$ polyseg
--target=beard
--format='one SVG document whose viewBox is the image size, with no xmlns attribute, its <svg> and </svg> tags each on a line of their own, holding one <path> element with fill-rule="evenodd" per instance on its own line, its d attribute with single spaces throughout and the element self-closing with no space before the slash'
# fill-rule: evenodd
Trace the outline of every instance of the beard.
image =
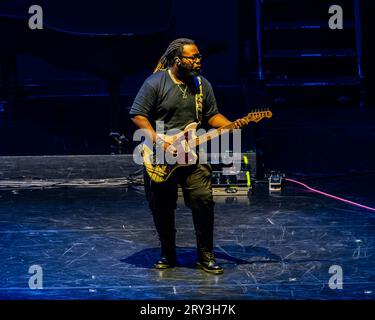
<svg viewBox="0 0 375 320">
<path fill-rule="evenodd" d="M 183 79 L 187 81 L 188 81 L 195 77 L 200 75 L 201 73 L 201 69 L 194 69 L 191 65 L 187 65 L 182 63 L 180 64 L 182 65 L 178 66 L 178 74 L 179 78 Z"/>
</svg>

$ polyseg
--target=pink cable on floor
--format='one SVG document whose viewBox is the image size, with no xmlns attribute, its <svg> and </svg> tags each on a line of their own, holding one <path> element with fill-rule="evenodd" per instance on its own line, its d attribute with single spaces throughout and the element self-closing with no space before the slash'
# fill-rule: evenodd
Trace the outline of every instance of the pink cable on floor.
<svg viewBox="0 0 375 320">
<path fill-rule="evenodd" d="M 356 206 L 369 210 L 370 210 L 375 212 L 375 208 L 370 207 L 353 202 L 336 196 L 330 194 L 314 189 L 310 187 L 305 184 L 295 180 L 287 178 L 284 179 L 287 181 L 289 181 L 300 185 L 308 189 L 309 190 L 325 196 L 350 204 Z"/>
</svg>

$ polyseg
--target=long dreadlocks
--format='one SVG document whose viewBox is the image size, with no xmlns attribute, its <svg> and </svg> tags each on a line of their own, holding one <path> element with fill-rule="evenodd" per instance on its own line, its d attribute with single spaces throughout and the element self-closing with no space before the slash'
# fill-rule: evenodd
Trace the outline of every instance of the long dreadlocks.
<svg viewBox="0 0 375 320">
<path fill-rule="evenodd" d="M 184 44 L 185 45 L 190 44 L 194 44 L 196 43 L 192 40 L 187 38 L 179 38 L 171 42 L 164 54 L 160 58 L 156 67 L 154 70 L 154 74 L 155 73 L 160 70 L 166 70 L 168 67 L 173 65 L 176 56 L 182 54 Z"/>
</svg>

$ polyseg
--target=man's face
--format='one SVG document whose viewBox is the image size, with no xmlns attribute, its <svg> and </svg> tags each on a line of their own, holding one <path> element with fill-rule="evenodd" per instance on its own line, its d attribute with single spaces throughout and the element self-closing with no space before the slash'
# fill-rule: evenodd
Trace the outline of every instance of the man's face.
<svg viewBox="0 0 375 320">
<path fill-rule="evenodd" d="M 201 56 L 198 49 L 196 45 L 190 44 L 186 45 L 184 45 L 182 53 L 179 57 L 181 61 L 180 65 L 178 65 L 178 69 L 181 76 L 186 77 L 196 76 L 200 74 L 201 72 Z"/>
</svg>

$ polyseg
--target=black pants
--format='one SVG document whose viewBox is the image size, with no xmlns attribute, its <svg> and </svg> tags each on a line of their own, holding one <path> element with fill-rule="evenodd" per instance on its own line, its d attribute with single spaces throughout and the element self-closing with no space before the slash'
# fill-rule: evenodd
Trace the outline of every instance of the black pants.
<svg viewBox="0 0 375 320">
<path fill-rule="evenodd" d="M 207 251 L 212 252 L 213 248 L 214 207 L 212 192 L 211 178 L 212 172 L 209 165 L 196 164 L 177 168 L 166 182 L 162 183 L 156 183 L 151 181 L 145 172 L 145 187 L 146 195 L 153 217 L 154 223 L 160 239 L 161 245 L 162 256 L 166 256 L 171 258 L 175 258 L 175 240 L 176 236 L 175 221 L 175 212 L 178 195 L 178 185 L 180 185 L 183 191 L 185 204 L 192 210 L 193 221 L 195 230 L 198 252 Z"/>
</svg>

